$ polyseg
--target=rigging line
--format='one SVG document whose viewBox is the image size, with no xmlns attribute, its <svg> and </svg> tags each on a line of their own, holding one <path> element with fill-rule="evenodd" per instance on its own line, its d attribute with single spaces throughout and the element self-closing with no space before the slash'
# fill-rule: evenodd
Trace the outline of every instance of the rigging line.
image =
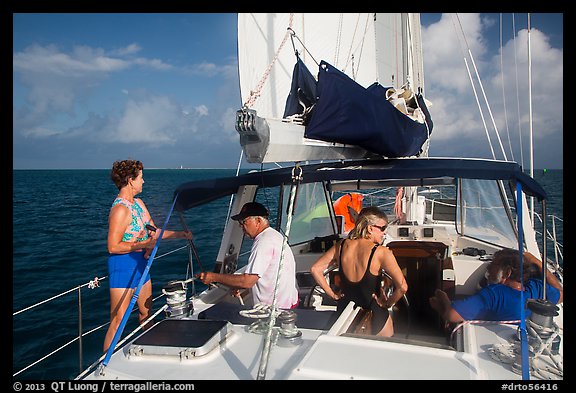
<svg viewBox="0 0 576 393">
<path fill-rule="evenodd" d="M 343 15 L 342 12 L 339 16 L 338 27 L 336 37 L 334 56 L 334 58 L 333 63 L 336 68 L 338 68 L 338 64 L 339 53 L 341 42 L 342 29 L 343 19 Z"/>
<path fill-rule="evenodd" d="M 393 75 L 392 82 L 396 81 L 396 86 L 394 86 L 394 82 L 392 87 L 400 87 L 401 83 L 399 79 L 399 57 L 398 36 L 398 26 L 397 21 L 398 23 L 397 17 L 394 17 L 394 29 L 393 34 L 391 34 L 393 38 L 395 47 L 395 66 L 396 70 L 395 77 L 395 79 Z M 400 39 L 401 41 L 401 36 Z"/>
<path fill-rule="evenodd" d="M 483 85 L 478 71 L 470 48 L 466 40 L 465 34 L 459 19 L 458 14 L 455 15 L 460 25 L 461 30 L 463 35 L 466 42 L 467 49 L 474 68 L 476 77 L 478 81 L 479 85 L 491 119 L 501 150 L 505 160 L 508 161 L 499 133 L 498 129 L 495 122 Z"/>
<path fill-rule="evenodd" d="M 375 60 L 376 64 L 380 64 L 379 59 L 379 54 L 377 37 L 376 32 L 377 25 L 376 21 L 377 15 L 378 14 L 374 13 L 372 18 L 374 25 L 373 33 L 374 37 L 375 48 L 374 49 Z M 376 67 L 376 82 L 380 83 L 379 71 L 379 67 Z"/>
<path fill-rule="evenodd" d="M 475 86 L 473 82 L 473 80 L 466 57 L 464 57 L 464 60 L 469 77 L 477 104 L 479 108 L 481 117 L 489 144 L 493 159 L 497 159 L 496 158 L 494 150 L 488 130 L 484 116 Z"/>
<path fill-rule="evenodd" d="M 503 32 L 502 13 L 500 13 L 500 60 L 501 70 L 502 90 L 503 100 L 504 112 L 504 116 L 506 129 L 508 140 L 508 144 L 512 160 L 514 161 L 514 156 L 511 143 L 507 115 L 506 96 L 505 92 L 504 77 L 503 54 L 503 44 L 502 46 L 503 36 L 502 38 Z"/>
<path fill-rule="evenodd" d="M 466 68 L 473 91 L 479 111 L 484 127 L 490 149 L 492 153 L 492 156 L 495 160 L 495 153 L 492 144 L 491 140 L 482 109 L 475 86 L 474 81 L 471 74 L 466 56 L 466 53 L 463 46 L 468 44 L 462 44 L 462 37 L 465 42 L 466 38 L 460 25 L 461 35 L 456 34 L 460 48 Z M 456 26 L 454 14 L 451 14 L 451 19 L 455 30 L 458 31 L 458 29 Z"/>
<path fill-rule="evenodd" d="M 224 230 L 225 231 L 229 221 L 229 219 L 231 215 L 232 203 L 233 203 L 234 195 L 232 195 L 231 194 L 229 203 L 228 210 L 225 223 Z M 241 148 L 238 164 L 236 170 L 236 175 L 234 176 L 238 177 L 240 171 L 243 155 L 244 150 L 242 149 Z"/>
<path fill-rule="evenodd" d="M 413 60 L 414 60 L 413 44 L 412 27 L 411 13 L 406 14 L 406 34 L 407 38 L 406 42 L 409 43 L 406 48 L 407 50 L 407 59 L 406 68 L 407 66 L 406 75 L 406 81 L 404 81 L 404 85 L 406 85 L 414 91 L 413 87 L 414 64 Z"/>
<path fill-rule="evenodd" d="M 513 33 L 514 56 L 515 68 L 516 90 L 517 112 L 518 128 L 520 149 L 521 165 L 524 169 L 523 147 L 522 138 L 522 133 L 520 111 L 520 105 L 518 83 L 518 72 L 516 44 L 516 36 L 515 19 L 514 12 L 512 15 Z"/>
<path fill-rule="evenodd" d="M 352 62 L 352 75 L 354 80 L 356 80 L 356 76 L 358 73 L 360 67 L 360 61 L 362 58 L 363 48 L 368 30 L 370 14 L 367 14 L 366 21 L 363 33 L 359 43 L 359 49 L 358 61 L 356 64 L 356 70 L 354 70 L 354 56 L 353 51 L 358 49 L 353 47 L 354 45 L 356 35 L 358 28 L 360 22 L 361 14 L 358 14 L 356 21 L 356 23 L 347 56 L 346 57 L 346 63 L 343 69 L 344 72 L 347 68 L 350 62 Z"/>
<path fill-rule="evenodd" d="M 187 239 L 188 245 L 188 259 L 190 271 L 190 277 L 194 277 L 193 258 L 193 254 L 195 255 L 199 265 L 201 271 L 204 271 L 203 267 L 200 260 L 194 244 L 192 239 Z M 182 212 L 178 210 L 178 214 L 182 225 L 185 231 L 189 231 L 186 221 Z M 192 293 L 195 294 L 196 292 L 195 283 L 192 279 Z"/>
<path fill-rule="evenodd" d="M 363 55 L 362 57 L 365 40 L 367 35 L 369 22 L 369 15 L 367 15 L 364 31 L 363 36 L 362 34 L 361 45 L 359 50 L 358 61 L 356 67 L 356 72 L 358 72 L 360 68 L 360 64 L 363 57 Z"/>
<path fill-rule="evenodd" d="M 291 40 L 292 38 L 296 38 L 299 41 L 303 48 L 306 53 L 308 53 L 316 65 L 319 66 L 319 64 L 312 54 L 307 48 L 305 45 L 295 32 L 290 28 L 288 28 L 288 30 L 291 36 Z"/>
<path fill-rule="evenodd" d="M 302 33 L 302 37 L 304 42 L 306 42 L 306 33 L 305 14 L 303 13 L 301 13 L 301 17 Z M 304 63 L 306 64 L 307 61 L 306 56 L 307 52 L 305 50 L 303 54 L 302 53 Z M 294 46 L 294 44 L 292 38 L 291 38 L 293 46 Z"/>
<path fill-rule="evenodd" d="M 354 42 L 356 35 L 361 14 L 358 14 L 355 25 L 354 30 L 350 43 L 348 50 L 348 54 L 346 56 L 346 62 L 342 70 L 342 72 L 346 70 L 349 64 L 352 55 Z M 354 74 L 354 69 L 352 69 L 352 74 Z M 341 33 L 340 31 L 339 36 Z"/>
<path fill-rule="evenodd" d="M 415 26 L 415 36 L 416 38 L 413 43 L 414 49 L 416 53 L 415 60 L 417 60 L 417 67 L 416 65 L 417 72 L 414 76 L 415 80 L 414 83 L 420 91 L 425 98 L 425 90 L 424 69 L 422 43 L 422 38 L 420 18 L 420 14 L 417 14 L 417 18 L 413 13 L 412 16 L 415 21 L 413 24 Z"/>
<path fill-rule="evenodd" d="M 294 33 L 292 29 L 293 23 L 294 14 L 292 12 L 290 15 L 289 25 L 283 38 L 282 41 L 271 62 L 265 71 L 261 79 L 257 85 L 255 90 L 250 92 L 250 96 L 244 105 L 244 107 L 248 108 L 252 106 L 259 97 L 262 89 L 270 74 L 272 68 L 278 58 L 279 54 L 284 46 L 289 36 Z"/>
<path fill-rule="evenodd" d="M 423 147 L 422 152 L 424 157 L 427 157 L 429 152 L 430 144 L 430 136 L 431 132 L 428 124 L 428 120 L 424 114 L 423 110 L 422 113 L 424 116 L 424 125 L 426 126 L 427 134 L 427 138 L 423 145 Z M 417 108 L 421 109 L 420 104 L 419 106 L 418 97 L 417 99 L 416 95 L 414 100 L 416 104 Z M 424 101 L 424 97 L 422 93 L 422 98 Z M 409 82 L 408 85 L 409 87 Z"/>
<path fill-rule="evenodd" d="M 524 291 L 520 290 L 521 297 L 520 308 L 520 333 L 521 355 L 522 376 L 524 380 L 530 379 L 529 368 L 528 337 L 526 329 L 524 299 Z M 522 186 L 520 182 L 517 182 L 516 187 L 516 191 L 518 211 L 517 217 L 518 241 L 518 250 L 520 270 L 520 277 L 523 277 L 523 253 L 524 243 L 523 239 L 522 200 Z M 546 272 L 544 262 L 543 263 L 543 274 L 546 278 Z M 543 261 L 547 260 L 543 257 Z"/>
<path fill-rule="evenodd" d="M 302 169 L 299 163 L 296 163 L 296 165 L 292 170 L 292 181 L 290 193 L 290 198 L 288 202 L 288 209 L 286 227 L 283 239 L 282 247 L 280 251 L 280 258 L 277 271 L 272 303 L 267 330 L 264 339 L 263 347 L 257 376 L 258 381 L 265 379 L 270 352 L 272 337 L 272 330 L 275 324 L 277 309 L 277 295 L 279 284 L 279 279 L 283 269 L 284 259 L 284 247 L 290 247 L 288 240 L 290 232 L 296 199 L 297 190 L 302 179 Z M 297 170 L 299 174 L 295 174 Z"/>
</svg>

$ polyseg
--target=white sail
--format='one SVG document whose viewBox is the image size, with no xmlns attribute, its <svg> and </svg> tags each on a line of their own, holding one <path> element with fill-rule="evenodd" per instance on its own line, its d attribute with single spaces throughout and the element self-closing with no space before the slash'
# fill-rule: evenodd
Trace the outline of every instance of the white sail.
<svg viewBox="0 0 576 393">
<path fill-rule="evenodd" d="M 238 55 L 241 98 L 244 107 L 255 110 L 258 117 L 266 119 L 265 135 L 257 153 L 246 148 L 247 143 L 241 141 L 247 153 L 248 160 L 253 162 L 292 161 L 311 159 L 326 159 L 359 158 L 369 155 L 366 151 L 355 146 L 344 146 L 333 143 L 305 140 L 303 126 L 294 124 L 281 126 L 278 122 L 283 116 L 292 81 L 292 73 L 296 60 L 295 50 L 311 72 L 316 77 L 319 61 L 324 60 L 344 73 L 365 88 L 378 81 L 382 86 L 399 88 L 409 82 L 412 92 L 423 86 L 423 71 L 419 14 L 377 14 L 373 13 L 315 14 L 300 13 L 280 14 L 239 13 L 238 18 Z M 250 143 L 256 138 L 253 134 Z M 277 130 L 282 136 L 276 136 Z"/>
<path fill-rule="evenodd" d="M 325 60 L 366 88 L 376 81 L 384 86 L 401 87 L 412 74 L 414 89 L 423 85 L 423 72 L 420 33 L 419 14 L 376 14 L 372 13 L 314 14 L 299 13 L 289 14 L 277 14 L 239 13 L 238 18 L 238 56 L 241 97 L 243 103 L 248 102 L 253 93 L 258 94 L 251 108 L 256 110 L 264 118 L 281 118 L 290 88 L 293 68 L 296 60 L 294 49 L 298 51 L 309 70 L 315 75 L 320 60 Z M 292 29 L 297 37 L 293 47 L 288 28 Z M 408 69 L 413 65 L 415 70 Z"/>
</svg>

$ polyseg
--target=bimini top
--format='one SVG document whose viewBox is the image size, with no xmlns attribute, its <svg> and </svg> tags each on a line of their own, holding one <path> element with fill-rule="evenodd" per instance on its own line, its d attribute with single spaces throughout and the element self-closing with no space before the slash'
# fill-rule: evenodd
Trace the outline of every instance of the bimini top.
<svg viewBox="0 0 576 393">
<path fill-rule="evenodd" d="M 327 181 L 374 180 L 393 181 L 399 185 L 425 185 L 429 179 L 458 178 L 497 180 L 520 182 L 525 193 L 541 200 L 546 198 L 546 192 L 533 178 L 523 172 L 518 164 L 514 162 L 494 160 L 463 158 L 400 158 L 394 159 L 360 160 L 342 161 L 301 165 L 301 183 Z M 262 187 L 273 187 L 292 183 L 294 166 L 248 173 L 237 176 L 194 181 L 181 184 L 174 192 L 174 198 L 178 198 L 175 208 L 181 211 L 236 193 L 239 186 L 254 185 Z"/>
</svg>

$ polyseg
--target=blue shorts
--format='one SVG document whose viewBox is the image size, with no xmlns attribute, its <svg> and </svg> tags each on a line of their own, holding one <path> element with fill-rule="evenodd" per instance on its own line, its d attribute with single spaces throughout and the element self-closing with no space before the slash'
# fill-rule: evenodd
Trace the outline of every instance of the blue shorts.
<svg viewBox="0 0 576 393">
<path fill-rule="evenodd" d="M 110 283 L 110 288 L 137 288 L 141 278 L 147 266 L 148 260 L 144 258 L 144 251 L 136 251 L 126 254 L 113 254 L 109 255 L 108 262 L 109 277 Z M 148 272 L 144 283 L 150 280 L 150 276 Z"/>
</svg>

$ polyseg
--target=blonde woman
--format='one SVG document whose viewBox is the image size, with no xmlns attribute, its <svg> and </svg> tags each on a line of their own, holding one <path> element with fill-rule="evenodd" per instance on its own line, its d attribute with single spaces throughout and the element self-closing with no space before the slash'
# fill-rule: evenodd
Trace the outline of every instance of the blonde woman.
<svg viewBox="0 0 576 393">
<path fill-rule="evenodd" d="M 338 242 L 317 260 L 311 268 L 311 272 L 318 285 L 320 285 L 327 295 L 338 301 L 337 311 L 341 313 L 351 300 L 359 307 L 373 312 L 372 327 L 372 334 L 389 337 L 394 334 L 393 322 L 388 311 L 406 292 L 408 288 L 406 281 L 391 250 L 382 245 L 388 223 L 388 219 L 385 213 L 377 207 L 367 207 L 361 210 L 355 226 L 348 235 L 348 239 L 343 239 Z M 331 267 L 338 267 L 341 285 L 340 291 L 336 294 L 325 279 L 324 272 Z M 394 292 L 387 298 L 382 294 L 381 285 L 383 270 L 391 277 L 394 285 Z"/>
</svg>

